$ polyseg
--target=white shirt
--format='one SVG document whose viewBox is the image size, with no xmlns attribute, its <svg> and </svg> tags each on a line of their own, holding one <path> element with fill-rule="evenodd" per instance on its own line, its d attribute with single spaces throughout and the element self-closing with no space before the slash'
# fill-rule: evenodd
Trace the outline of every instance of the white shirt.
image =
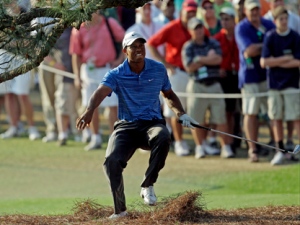
<svg viewBox="0 0 300 225">
<path fill-rule="evenodd" d="M 289 10 L 288 13 L 289 14 L 288 21 L 288 27 L 293 30 L 297 32 L 300 36 L 300 16 L 294 13 Z M 270 10 L 264 15 L 264 18 L 269 20 L 274 21 L 273 15 L 272 14 Z"/>
<path fill-rule="evenodd" d="M 127 29 L 126 33 L 128 33 L 132 31 L 134 31 L 140 34 L 147 40 L 160 30 L 164 25 L 163 23 L 156 21 L 157 22 L 153 22 L 149 25 L 147 25 L 143 23 L 136 23 Z M 147 43 L 145 45 L 146 53 L 146 57 L 150 59 L 154 59 L 149 50 Z M 165 55 L 164 52 L 164 46 L 162 45 L 158 47 L 158 49 L 159 53 L 163 56 Z"/>
</svg>

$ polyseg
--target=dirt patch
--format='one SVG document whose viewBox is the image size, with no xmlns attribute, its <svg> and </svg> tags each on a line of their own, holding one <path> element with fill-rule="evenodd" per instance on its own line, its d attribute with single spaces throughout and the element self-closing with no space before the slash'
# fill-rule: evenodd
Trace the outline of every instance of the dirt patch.
<svg viewBox="0 0 300 225">
<path fill-rule="evenodd" d="M 187 192 L 163 199 L 156 207 L 149 207 L 142 204 L 138 203 L 128 209 L 129 216 L 116 220 L 110 220 L 106 218 L 113 213 L 112 207 L 103 206 L 90 200 L 76 203 L 74 207 L 74 211 L 73 215 L 48 216 L 28 215 L 8 215 L 0 217 L 0 224 L 4 225 L 13 224 L 39 225 L 76 224 L 94 225 L 97 224 L 128 224 L 132 225 L 153 224 L 162 224 L 166 225 L 181 224 L 193 225 L 196 224 L 268 224 L 276 225 L 289 224 L 300 224 L 300 206 L 272 206 L 253 208 L 230 210 L 207 210 L 206 211 L 201 192 Z"/>
</svg>

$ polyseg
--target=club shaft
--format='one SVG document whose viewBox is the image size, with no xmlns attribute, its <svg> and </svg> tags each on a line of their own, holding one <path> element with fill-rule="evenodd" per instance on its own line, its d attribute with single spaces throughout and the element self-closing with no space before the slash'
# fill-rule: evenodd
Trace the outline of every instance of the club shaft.
<svg viewBox="0 0 300 225">
<path fill-rule="evenodd" d="M 263 146 L 269 148 L 277 150 L 284 152 L 288 152 L 286 150 L 275 147 L 265 144 L 255 141 L 241 137 L 234 135 L 224 132 L 217 130 L 216 130 L 202 126 L 197 124 L 191 123 L 192 126 L 203 129 L 217 133 L 218 133 L 229 136 L 235 138 L 250 142 Z"/>
</svg>

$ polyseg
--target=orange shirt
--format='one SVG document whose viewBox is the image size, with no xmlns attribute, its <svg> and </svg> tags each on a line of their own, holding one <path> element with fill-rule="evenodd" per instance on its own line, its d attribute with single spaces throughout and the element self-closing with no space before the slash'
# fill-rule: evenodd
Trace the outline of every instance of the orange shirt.
<svg viewBox="0 0 300 225">
<path fill-rule="evenodd" d="M 165 26 L 157 33 L 150 38 L 147 42 L 149 46 L 157 47 L 163 44 L 165 44 L 165 60 L 166 62 L 171 64 L 182 69 L 184 69 L 181 56 L 181 51 L 184 44 L 186 42 L 191 39 L 191 37 L 188 31 L 182 24 L 180 19 L 177 19 L 170 22 Z M 209 33 L 207 29 L 205 29 L 205 35 L 209 36 Z"/>
<path fill-rule="evenodd" d="M 233 69 L 236 73 L 239 69 L 239 55 L 238 48 L 234 37 L 232 40 L 228 40 L 226 36 L 226 32 L 225 29 L 220 29 L 222 30 L 213 37 L 218 41 L 219 41 L 222 51 L 222 62 L 220 67 L 225 70 L 228 71 L 233 71 Z"/>
<path fill-rule="evenodd" d="M 181 50 L 183 45 L 186 41 L 190 40 L 191 37 L 188 31 L 182 24 L 179 18 L 170 22 L 165 26 L 157 33 L 154 35 L 147 41 L 148 45 L 158 48 L 157 47 L 163 44 L 165 44 L 166 48 L 165 49 L 165 60 L 166 62 L 171 64 L 182 69 L 183 69 L 183 66 L 181 56 Z"/>
<path fill-rule="evenodd" d="M 270 9 L 269 3 L 265 0 L 260 0 L 261 8 L 261 14 L 262 16 L 266 14 Z"/>
</svg>

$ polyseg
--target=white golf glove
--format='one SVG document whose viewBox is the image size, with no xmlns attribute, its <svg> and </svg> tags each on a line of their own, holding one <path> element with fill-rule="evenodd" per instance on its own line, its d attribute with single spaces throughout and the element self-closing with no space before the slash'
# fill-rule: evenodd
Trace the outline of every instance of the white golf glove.
<svg viewBox="0 0 300 225">
<path fill-rule="evenodd" d="M 181 122 L 182 120 L 182 125 L 185 127 L 194 128 L 191 124 L 191 123 L 196 124 L 200 124 L 192 118 L 186 114 L 184 114 L 180 116 L 179 119 Z"/>
</svg>

